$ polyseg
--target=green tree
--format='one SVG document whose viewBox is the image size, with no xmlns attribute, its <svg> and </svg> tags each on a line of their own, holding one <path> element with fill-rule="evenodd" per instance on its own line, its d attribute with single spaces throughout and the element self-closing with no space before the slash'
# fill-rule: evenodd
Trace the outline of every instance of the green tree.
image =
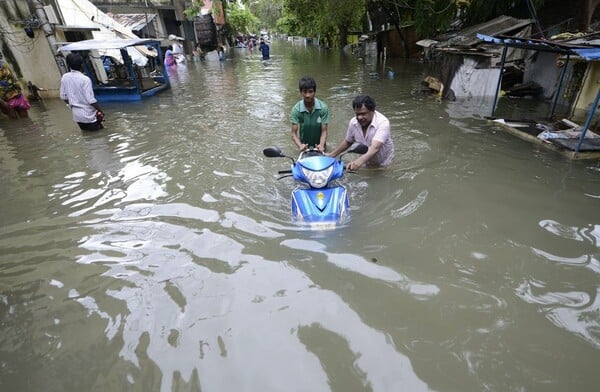
<svg viewBox="0 0 600 392">
<path fill-rule="evenodd" d="M 292 35 L 319 36 L 324 44 L 328 46 L 346 46 L 349 30 L 360 27 L 360 22 L 365 13 L 365 0 L 284 0 L 284 7 L 281 20 L 277 24 L 287 33 Z"/>
<path fill-rule="evenodd" d="M 527 18 L 544 4 L 544 0 L 419 0 L 367 0 L 369 9 L 379 9 L 388 15 L 388 22 L 394 24 L 404 21 L 414 23 L 416 32 L 423 37 L 430 37 L 446 31 L 453 25 L 465 27 L 484 22 L 500 15 L 509 15 L 517 17 Z"/>
<path fill-rule="evenodd" d="M 254 15 L 259 19 L 262 26 L 267 29 L 271 30 L 276 29 L 278 21 L 282 16 L 283 6 L 283 0 L 246 0 L 242 2 L 250 11 Z"/>
<path fill-rule="evenodd" d="M 192 0 L 189 5 L 189 7 L 184 10 L 184 14 L 189 18 L 192 19 L 197 16 L 200 15 L 201 9 L 204 5 L 204 1 L 202 0 Z"/>
<path fill-rule="evenodd" d="M 327 19 L 331 18 L 333 23 L 339 31 L 339 43 L 342 48 L 348 44 L 348 33 L 353 29 L 357 29 L 361 25 L 361 21 L 365 14 L 365 0 L 327 0 L 325 7 L 325 15 L 322 15 Z"/>
<path fill-rule="evenodd" d="M 245 7 L 240 7 L 237 3 L 233 2 L 227 5 L 226 10 L 226 23 L 230 32 L 235 35 L 240 34 L 244 35 L 257 30 L 260 24 L 259 19 L 255 16 Z"/>
<path fill-rule="evenodd" d="M 282 15 L 277 21 L 276 26 L 276 30 L 283 33 L 290 35 L 302 35 L 297 33 L 300 29 L 300 22 L 295 15 L 288 12 L 284 9 L 282 11 Z"/>
<path fill-rule="evenodd" d="M 376 15 L 384 15 L 387 23 L 394 25 L 399 31 L 399 26 L 406 24 L 413 24 L 417 33 L 423 36 L 429 36 L 440 30 L 446 30 L 450 25 L 452 21 L 456 19 L 457 12 L 460 7 L 464 6 L 465 0 L 367 0 L 366 6 L 372 19 L 379 19 Z"/>
<path fill-rule="evenodd" d="M 321 8 L 321 4 L 326 0 L 284 0 L 283 17 L 286 21 L 285 25 L 289 28 L 285 32 L 291 35 L 301 35 L 310 36 L 319 34 L 317 19 L 319 19 L 319 11 Z"/>
<path fill-rule="evenodd" d="M 469 26 L 485 22 L 501 15 L 507 15 L 522 18 L 531 18 L 544 3 L 544 0 L 470 0 L 464 8 L 464 14 L 460 15 L 465 25 Z"/>
</svg>

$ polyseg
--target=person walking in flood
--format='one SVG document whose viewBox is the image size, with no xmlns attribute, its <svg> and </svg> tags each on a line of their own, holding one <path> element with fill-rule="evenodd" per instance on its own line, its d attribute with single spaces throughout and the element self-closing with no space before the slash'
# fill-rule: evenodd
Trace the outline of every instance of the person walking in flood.
<svg viewBox="0 0 600 392">
<path fill-rule="evenodd" d="M 225 61 L 225 54 L 224 47 L 221 45 L 219 45 L 216 50 L 218 55 L 219 61 Z"/>
<path fill-rule="evenodd" d="M 261 52 L 263 61 L 264 60 L 269 60 L 270 58 L 270 49 L 269 45 L 265 42 L 265 40 L 261 38 L 260 42 L 259 51 Z"/>
<path fill-rule="evenodd" d="M 72 111 L 73 119 L 79 126 L 81 130 L 90 131 L 96 131 L 102 128 L 102 121 L 105 115 L 97 102 L 94 94 L 91 81 L 89 77 L 83 73 L 83 60 L 82 56 L 76 53 L 70 53 L 66 59 L 70 72 L 66 73 L 62 76 L 60 88 L 60 97 Z"/>
<path fill-rule="evenodd" d="M 185 55 L 184 51 L 183 46 L 181 43 L 183 40 L 183 38 L 170 34 L 168 39 L 172 41 L 172 43 L 170 46 L 174 60 L 175 63 L 180 64 L 185 63 Z"/>
<path fill-rule="evenodd" d="M 21 86 L 3 58 L 0 56 L 0 110 L 9 117 L 13 119 L 20 118 L 28 118 L 28 111 L 31 107 L 26 97 L 22 92 Z"/>
<path fill-rule="evenodd" d="M 165 52 L 164 60 L 164 64 L 167 68 L 168 67 L 176 65 L 176 61 L 173 52 L 173 46 L 171 45 L 170 44 Z"/>
<path fill-rule="evenodd" d="M 290 112 L 291 132 L 292 140 L 301 152 L 310 147 L 315 147 L 320 151 L 324 152 L 326 148 L 327 130 L 329 119 L 329 110 L 326 104 L 315 97 L 317 88 L 316 82 L 311 76 L 304 76 L 299 81 L 299 89 L 302 99 L 295 104 Z"/>
<path fill-rule="evenodd" d="M 394 156 L 394 145 L 391 137 L 390 124 L 388 119 L 376 109 L 376 103 L 370 96 L 364 95 L 360 95 L 353 99 L 352 105 L 355 115 L 349 122 L 345 137 L 335 149 L 327 155 L 335 157 L 346 150 L 354 143 L 359 143 L 369 146 L 368 151 L 346 165 L 347 170 L 356 170 L 364 166 L 373 168 L 389 166 L 393 162 Z"/>
</svg>

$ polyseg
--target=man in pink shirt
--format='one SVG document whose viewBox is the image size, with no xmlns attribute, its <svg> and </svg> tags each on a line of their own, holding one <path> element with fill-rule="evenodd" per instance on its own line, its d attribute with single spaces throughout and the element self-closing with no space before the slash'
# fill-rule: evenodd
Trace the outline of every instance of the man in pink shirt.
<svg viewBox="0 0 600 392">
<path fill-rule="evenodd" d="M 351 119 L 348 126 L 345 137 L 335 149 L 327 155 L 335 157 L 347 149 L 355 143 L 359 143 L 369 146 L 368 151 L 353 161 L 349 162 L 345 167 L 349 170 L 356 170 L 362 166 L 371 167 L 384 167 L 388 166 L 392 163 L 394 156 L 394 146 L 391 136 L 389 120 L 382 114 L 375 109 L 376 105 L 375 101 L 369 96 L 363 95 L 357 97 L 352 101 L 352 106 L 356 116 Z"/>
</svg>

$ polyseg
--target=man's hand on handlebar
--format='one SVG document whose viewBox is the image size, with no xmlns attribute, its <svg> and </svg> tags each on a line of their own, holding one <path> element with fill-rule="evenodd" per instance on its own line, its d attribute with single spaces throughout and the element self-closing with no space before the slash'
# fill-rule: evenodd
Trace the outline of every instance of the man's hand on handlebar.
<svg viewBox="0 0 600 392">
<path fill-rule="evenodd" d="M 361 165 L 357 160 L 356 160 L 346 164 L 346 170 L 351 171 L 355 171 L 359 169 Z"/>
</svg>

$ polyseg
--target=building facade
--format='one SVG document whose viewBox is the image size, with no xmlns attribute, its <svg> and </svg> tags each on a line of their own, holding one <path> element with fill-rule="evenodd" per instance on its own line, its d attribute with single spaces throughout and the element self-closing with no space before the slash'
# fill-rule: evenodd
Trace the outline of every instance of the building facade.
<svg viewBox="0 0 600 392">
<path fill-rule="evenodd" d="M 109 29 L 121 34 L 133 34 L 143 38 L 155 38 L 162 41 L 164 48 L 169 44 L 169 36 L 174 35 L 183 39 L 185 53 L 189 55 L 197 42 L 195 20 L 186 17 L 184 10 L 191 2 L 182 0 L 1 0 L 0 4 L 0 58 L 8 65 L 24 87 L 30 82 L 45 90 L 40 94 L 44 97 L 58 97 L 61 75 L 68 71 L 63 57 L 57 49 L 64 44 L 94 38 L 94 33 Z M 209 7 L 202 12 L 210 13 L 212 9 L 212 1 Z"/>
</svg>

